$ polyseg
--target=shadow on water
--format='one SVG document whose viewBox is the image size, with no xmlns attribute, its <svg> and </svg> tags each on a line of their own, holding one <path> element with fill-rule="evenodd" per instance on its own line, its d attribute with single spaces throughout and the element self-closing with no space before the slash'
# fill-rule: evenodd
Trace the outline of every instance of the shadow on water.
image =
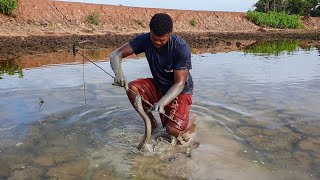
<svg viewBox="0 0 320 180">
<path fill-rule="evenodd" d="M 292 42 L 269 42 L 265 45 L 256 44 L 253 51 L 246 49 L 244 53 L 236 52 L 215 54 L 193 55 L 193 76 L 196 85 L 192 113 L 197 115 L 197 134 L 196 139 L 200 142 L 200 146 L 187 155 L 169 148 L 153 154 L 145 154 L 137 153 L 136 148 L 144 133 L 144 123 L 129 103 L 123 90 L 111 85 L 112 80 L 89 63 L 81 64 L 84 60 L 79 56 L 73 57 L 68 51 L 21 59 L 6 69 L 20 68 L 24 75 L 23 79 L 9 79 L 15 77 L 4 77 L 0 82 L 6 86 L 0 94 L 1 100 L 0 104 L 5 106 L 0 112 L 1 119 L 0 134 L 0 179 L 172 179 L 319 179 L 320 151 L 319 103 L 316 99 L 320 93 L 318 88 L 319 76 L 301 71 L 302 75 L 287 75 L 281 68 L 301 68 L 301 58 L 308 59 L 303 63 L 313 67 L 312 72 L 318 72 L 319 64 L 315 57 L 315 49 L 307 44 Z M 137 60 L 123 61 L 124 69 L 130 79 L 149 76 L 148 66 L 145 58 Z M 80 51 L 91 59 L 107 59 L 109 49 Z M 284 58 L 274 63 L 263 61 L 265 57 L 275 55 Z M 87 104 L 83 99 L 83 69 L 85 73 Z M 109 62 L 96 61 L 97 63 L 109 71 Z M 40 96 L 45 100 L 43 106 L 38 110 L 37 101 Z M 297 59 L 289 59 L 284 52 L 292 52 Z M 265 67 L 270 67 L 269 75 L 264 74 Z M 70 64 L 57 65 L 62 62 Z M 17 81 L 16 85 L 10 82 Z M 164 148 L 169 146 L 163 143 Z M 277 78 L 273 79 L 270 74 Z"/>
</svg>

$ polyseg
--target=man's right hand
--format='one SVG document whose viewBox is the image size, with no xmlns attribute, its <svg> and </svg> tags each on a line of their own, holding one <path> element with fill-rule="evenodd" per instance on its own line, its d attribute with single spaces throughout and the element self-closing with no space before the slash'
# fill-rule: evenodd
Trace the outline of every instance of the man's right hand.
<svg viewBox="0 0 320 180">
<path fill-rule="evenodd" d="M 110 63 L 111 67 L 115 74 L 113 86 L 114 85 L 122 87 L 125 87 L 126 90 L 128 90 L 128 85 L 127 80 L 124 74 L 121 66 L 122 60 L 122 58 L 124 58 L 134 53 L 129 43 L 124 44 L 124 45 L 113 52 L 111 53 L 110 58 Z"/>
</svg>

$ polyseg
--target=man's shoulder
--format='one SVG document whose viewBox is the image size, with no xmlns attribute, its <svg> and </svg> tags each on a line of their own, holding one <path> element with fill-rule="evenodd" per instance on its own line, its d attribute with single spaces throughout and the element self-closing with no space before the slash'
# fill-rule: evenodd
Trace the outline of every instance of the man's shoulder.
<svg viewBox="0 0 320 180">
<path fill-rule="evenodd" d="M 176 48 L 178 48 L 182 46 L 189 46 L 185 40 L 180 36 L 176 34 L 172 34 L 171 37 L 171 39 Z"/>
<path fill-rule="evenodd" d="M 190 48 L 186 41 L 181 37 L 179 35 L 173 34 L 172 34 L 171 38 L 172 42 L 171 42 L 173 50 L 174 50 L 181 53 L 188 53 L 186 54 L 190 53 Z"/>
<path fill-rule="evenodd" d="M 135 38 L 140 38 L 145 39 L 150 37 L 150 33 L 142 33 L 137 35 L 136 34 Z"/>
<path fill-rule="evenodd" d="M 171 36 L 173 40 L 177 41 L 181 43 L 186 43 L 186 42 L 181 36 L 176 34 L 172 34 Z"/>
<path fill-rule="evenodd" d="M 143 33 L 138 35 L 136 35 L 130 42 L 129 40 L 129 44 L 133 50 L 135 54 L 139 54 L 146 51 L 146 47 L 148 47 L 148 45 L 150 42 L 150 37 L 149 33 Z"/>
</svg>

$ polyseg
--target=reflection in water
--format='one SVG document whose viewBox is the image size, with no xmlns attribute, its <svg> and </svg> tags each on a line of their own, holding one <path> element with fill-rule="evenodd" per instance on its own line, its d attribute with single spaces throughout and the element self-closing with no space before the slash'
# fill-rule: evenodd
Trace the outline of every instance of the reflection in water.
<svg viewBox="0 0 320 180">
<path fill-rule="evenodd" d="M 288 40 L 286 41 L 278 41 L 262 42 L 258 42 L 246 47 L 244 51 L 246 53 L 260 54 L 275 55 L 279 56 L 281 54 L 288 53 L 296 51 L 299 46 L 297 40 Z"/>
<path fill-rule="evenodd" d="M 16 74 L 17 74 L 19 78 L 22 78 L 23 76 L 23 72 L 22 68 L 20 64 L 20 61 L 14 60 L 7 60 L 3 61 L 0 61 L 0 79 L 4 78 L 2 76 L 5 74 L 12 76 Z"/>
<path fill-rule="evenodd" d="M 320 153 L 320 106 L 319 102 L 320 92 L 320 64 L 317 49 L 311 48 L 307 51 L 299 49 L 288 54 L 279 53 L 277 57 L 265 55 L 256 56 L 250 53 L 237 52 L 193 55 L 193 74 L 195 86 L 193 111 L 197 116 L 197 139 L 200 143 L 200 147 L 194 150 L 188 155 L 170 148 L 165 144 L 157 146 L 162 148 L 155 154 L 138 154 L 135 148 L 142 138 L 144 131 L 143 122 L 130 104 L 123 89 L 111 85 L 113 80 L 89 62 L 84 64 L 86 88 L 86 105 L 83 95 L 83 64 L 58 65 L 32 69 L 24 69 L 24 78 L 10 77 L 2 79 L 0 85 L 0 179 L 60 179 L 258 179 L 314 179 L 319 179 Z M 150 77 L 150 72 L 145 58 L 124 61 L 123 66 L 129 81 L 140 77 Z M 107 61 L 96 62 L 107 71 L 112 72 Z M 39 109 L 38 104 L 39 96 L 46 102 Z"/>
</svg>

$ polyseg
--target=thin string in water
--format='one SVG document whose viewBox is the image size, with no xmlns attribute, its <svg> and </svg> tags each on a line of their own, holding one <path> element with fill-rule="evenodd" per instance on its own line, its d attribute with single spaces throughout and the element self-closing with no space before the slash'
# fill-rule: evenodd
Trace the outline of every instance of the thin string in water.
<svg viewBox="0 0 320 180">
<path fill-rule="evenodd" d="M 86 92 L 85 87 L 86 89 L 85 80 L 85 67 L 84 66 L 85 60 L 84 56 L 82 59 L 83 59 L 83 92 L 84 96 L 85 106 L 87 104 L 86 101 Z"/>
</svg>

